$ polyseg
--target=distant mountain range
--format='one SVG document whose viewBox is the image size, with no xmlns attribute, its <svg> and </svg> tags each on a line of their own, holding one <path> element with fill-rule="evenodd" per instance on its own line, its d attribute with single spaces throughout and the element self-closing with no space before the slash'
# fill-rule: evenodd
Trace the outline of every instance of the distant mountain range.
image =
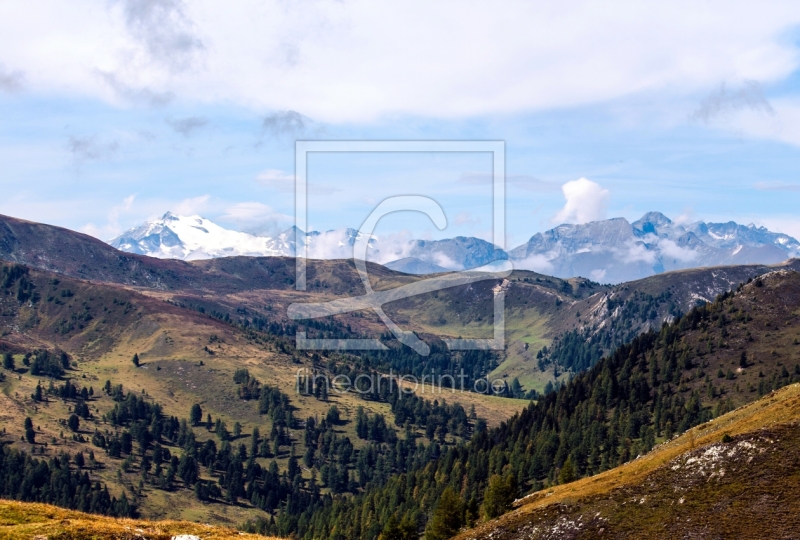
<svg viewBox="0 0 800 540">
<path fill-rule="evenodd" d="M 800 242 L 785 234 L 771 232 L 765 228 L 752 225 L 744 226 L 731 221 L 726 223 L 705 223 L 701 221 L 685 225 L 675 223 L 660 212 L 650 212 L 631 224 L 623 218 L 618 218 L 578 225 L 561 225 L 548 231 L 534 235 L 528 242 L 508 252 L 515 266 L 557 276 L 583 276 L 599 282 L 616 283 L 642 278 L 665 271 L 695 267 L 748 264 L 774 264 L 800 255 Z"/>
<path fill-rule="evenodd" d="M 496 260 L 511 259 L 517 268 L 528 269 L 563 278 L 581 276 L 600 282 L 615 283 L 637 279 L 671 270 L 708 266 L 750 264 L 774 264 L 800 255 L 800 242 L 785 234 L 772 232 L 763 227 L 741 225 L 734 222 L 677 224 L 660 212 L 650 212 L 631 224 L 624 217 L 575 225 L 565 224 L 531 237 L 526 243 L 506 252 L 479 238 L 465 237 L 431 241 L 421 240 L 394 241 L 372 237 L 369 242 L 368 259 L 383 264 L 391 269 L 413 274 L 424 274 L 474 268 Z M 261 236 L 226 229 L 201 216 L 179 216 L 168 212 L 160 219 L 147 222 L 111 240 L 112 246 L 123 251 L 156 257 L 189 260 L 236 256 L 296 256 L 295 227 L 274 236 Z M 322 232 L 314 231 L 304 234 L 309 257 L 317 259 L 345 259 L 353 257 L 353 246 L 360 233 L 352 228 Z"/>
</svg>

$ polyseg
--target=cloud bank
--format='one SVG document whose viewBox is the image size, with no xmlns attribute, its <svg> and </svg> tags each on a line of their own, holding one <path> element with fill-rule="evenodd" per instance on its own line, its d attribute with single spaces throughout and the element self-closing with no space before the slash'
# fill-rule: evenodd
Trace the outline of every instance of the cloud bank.
<svg viewBox="0 0 800 540">
<path fill-rule="evenodd" d="M 300 111 L 320 122 L 367 122 L 400 115 L 440 118 L 459 118 L 599 104 L 640 92 L 664 92 L 675 97 L 706 93 L 724 81 L 747 80 L 766 84 L 785 79 L 800 66 L 796 44 L 785 35 L 800 23 L 796 2 L 778 0 L 765 9 L 753 0 L 733 3 L 714 0 L 701 4 L 684 0 L 656 5 L 624 1 L 613 9 L 588 2 L 562 3 L 512 1 L 501 6 L 446 0 L 434 3 L 417 0 L 376 4 L 366 1 L 297 3 L 280 0 L 249 0 L 221 5 L 210 0 L 119 0 L 109 3 L 92 0 L 53 1 L 35 5 L 17 0 L 0 3 L 0 52 L 0 61 L 24 68 L 27 86 L 46 91 L 113 99 L 116 95 L 96 76 L 97 70 L 115 75 L 118 88 L 149 90 L 154 96 L 174 95 L 190 102 L 236 104 L 255 111 Z M 724 89 L 711 96 L 696 113 L 702 120 L 740 103 L 764 107 L 753 87 L 745 85 L 741 90 Z M 273 125 L 278 132 L 298 127 L 297 119 L 286 116 Z"/>
</svg>

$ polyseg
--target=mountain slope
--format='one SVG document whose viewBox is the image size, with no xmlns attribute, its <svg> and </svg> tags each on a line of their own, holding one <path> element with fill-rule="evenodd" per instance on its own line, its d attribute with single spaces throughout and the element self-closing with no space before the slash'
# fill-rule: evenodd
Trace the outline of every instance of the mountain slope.
<svg viewBox="0 0 800 540">
<path fill-rule="evenodd" d="M 422 438 L 431 424 L 431 439 L 440 422 L 459 431 L 442 431 L 436 443 L 448 447 L 467 435 L 470 409 L 494 426 L 525 406 L 525 402 L 471 393 L 424 395 L 425 402 L 412 392 L 402 394 L 412 411 L 401 422 L 394 418 L 402 412 L 388 400 L 346 391 L 323 396 L 296 389 L 299 373 L 366 374 L 353 365 L 353 359 L 338 355 L 331 360 L 294 349 L 292 339 L 239 326 L 114 284 L 93 283 L 7 264 L 0 264 L 0 355 L 4 356 L 0 376 L 0 474 L 23 474 L 13 462 L 2 462 L 9 448 L 26 453 L 27 458 L 47 460 L 66 455 L 71 471 L 105 487 L 120 500 L 123 492 L 141 515 L 150 518 L 186 519 L 238 526 L 257 519 L 290 499 L 322 504 L 320 489 L 341 494 L 359 489 L 374 474 L 370 471 L 355 472 L 358 455 L 363 448 L 381 456 L 395 445 L 375 447 L 376 441 L 355 429 L 360 407 L 375 425 L 380 417 L 380 438 L 410 432 Z M 345 449 L 335 462 L 329 448 L 309 459 L 299 477 L 288 480 L 280 475 L 292 470 L 292 455 L 305 456 L 321 436 Z M 202 407 L 203 419 L 209 414 L 223 426 L 203 422 L 193 426 L 185 422 L 194 403 Z M 233 478 L 228 460 L 241 456 L 242 492 L 226 484 Z M 145 423 L 120 417 L 119 408 L 131 402 L 133 412 L 148 406 Z M 322 474 L 332 464 L 360 483 L 335 482 Z M 315 419 L 325 419 L 335 404 L 338 419 L 314 435 Z M 110 441 L 138 432 L 128 450 L 114 451 Z M 198 477 L 186 476 L 186 456 L 207 456 L 201 465 L 195 463 Z M 0 482 L 0 493 L 16 497 L 18 482 Z M 271 409 L 264 397 L 285 400 L 284 409 Z M 69 429 L 67 419 L 80 413 L 79 425 Z M 86 499 L 77 496 L 58 503 L 70 506 Z M 273 461 L 280 472 L 262 479 L 262 473 L 271 470 Z M 31 418 L 32 437 L 28 440 L 25 418 Z M 155 445 L 168 455 L 158 462 Z M 240 378 L 246 370 L 247 393 Z M 217 458 L 208 460 L 209 444 Z M 259 454 L 252 454 L 255 437 Z M 148 428 L 149 436 L 142 440 L 143 429 Z M 86 462 L 77 462 L 79 452 Z"/>
<path fill-rule="evenodd" d="M 449 431 L 457 422 L 446 421 L 447 430 L 431 431 L 431 441 L 443 437 L 446 442 L 413 457 L 393 474 L 365 485 L 364 495 L 342 497 L 333 506 L 304 504 L 277 521 L 282 532 L 324 539 L 334 530 L 353 538 L 373 538 L 383 528 L 390 513 L 423 527 L 446 485 L 460 489 L 474 520 L 491 474 L 512 474 L 523 490 L 553 483 L 568 456 L 578 475 L 597 473 L 627 460 L 673 434 L 798 378 L 795 366 L 800 313 L 800 274 L 780 269 L 753 281 L 737 292 L 694 311 L 658 333 L 641 336 L 595 367 L 510 421 L 488 431 L 478 429 L 471 443 L 461 446 Z M 246 437 L 255 426 L 273 426 L 248 400 L 237 399 L 236 370 L 246 366 L 251 377 L 290 389 L 298 367 L 345 370 L 342 357 L 315 359 L 291 348 L 289 339 L 247 333 L 189 310 L 113 285 L 82 282 L 32 271 L 8 280 L 3 302 L 4 341 L 18 354 L 33 347 L 62 347 L 76 360 L 68 376 L 78 384 L 98 387 L 107 378 L 164 407 L 165 413 L 184 419 L 192 402 L 231 425 L 239 421 Z M 102 419 L 116 405 L 112 395 L 97 393 L 89 402 L 94 413 L 80 433 L 84 440 L 63 437 L 64 421 L 76 403 L 51 399 L 45 407 L 29 400 L 42 376 L 19 371 L 5 377 L 2 408 L 11 442 L 26 449 L 22 419 L 31 415 L 39 440 L 51 441 L 46 452 L 95 450 L 103 466 L 91 472 L 108 484 L 135 494 L 139 477 L 153 483 L 153 475 L 143 475 L 138 458 L 120 480 L 114 475 L 122 459 L 102 456 L 88 441 L 96 427 L 101 433 L 113 428 Z M 527 273 L 513 276 L 505 287 L 550 297 L 549 305 L 578 303 L 610 290 L 583 280 L 563 280 Z M 146 515 L 182 517 L 201 515 L 212 522 L 215 505 L 192 503 L 189 486 L 176 479 L 172 492 L 145 483 L 143 495 L 135 501 Z M 333 398 L 346 422 L 342 427 L 358 452 L 369 444 L 355 434 L 354 417 L 358 404 L 391 418 L 396 405 L 388 400 L 362 400 L 347 394 Z M 478 296 L 482 288 L 472 287 L 428 300 L 453 303 L 452 311 L 479 317 L 477 300 L 459 308 L 456 303 Z M 331 403 L 305 394 L 288 398 L 301 416 L 325 418 Z M 229 508 L 229 518 L 239 523 L 268 502 L 257 498 Z M 242 270 L 240 257 L 203 262 L 226 273 Z M 298 456 L 308 453 L 302 426 L 289 429 Z M 303 498 L 312 493 L 310 472 L 303 472 L 298 488 Z M 202 481 L 220 482 L 222 469 L 202 468 Z M 289 468 L 290 454 L 285 443 L 276 456 L 279 468 Z M 192 429 L 199 443 L 216 438 L 206 427 Z M 447 403 L 482 396 L 447 393 Z M 163 443 L 178 456 L 181 445 L 171 439 Z M 140 353 L 141 367 L 129 361 L 135 352 Z M 509 294 L 522 310 L 525 298 Z M 365 476 L 381 469 L 364 466 Z M 107 336 L 111 342 L 98 341 L 94 336 Z"/>
<path fill-rule="evenodd" d="M 36 223 L 0 215 L 0 259 L 77 278 L 164 291 L 179 290 L 184 291 L 227 292 L 254 289 L 289 289 L 294 286 L 295 262 L 291 257 L 229 257 L 188 262 L 174 259 L 162 259 L 124 252 L 87 235 L 59 227 Z M 317 279 L 322 274 L 336 274 L 332 281 L 345 280 L 347 289 L 360 286 L 363 294 L 363 287 L 351 263 L 336 261 L 308 261 L 308 279 Z M 370 274 L 378 278 L 392 274 L 382 266 L 368 263 Z"/>
<path fill-rule="evenodd" d="M 656 332 L 644 334 L 616 350 L 591 369 L 576 376 L 556 392 L 548 394 L 496 429 L 476 433 L 466 446 L 446 450 L 431 463 L 421 463 L 406 474 L 394 477 L 384 486 L 309 517 L 308 538 L 333 538 L 331 531 L 352 538 L 373 538 L 369 532 L 382 527 L 387 535 L 403 523 L 424 524 L 432 538 L 448 538 L 463 524 L 474 523 L 482 516 L 494 517 L 513 496 L 608 471 L 652 450 L 658 444 L 784 386 L 800 381 L 800 363 L 797 356 L 800 345 L 800 272 L 776 271 L 698 308 Z M 367 522 L 353 517 L 375 515 Z"/>
<path fill-rule="evenodd" d="M 598 475 L 537 492 L 515 502 L 516 510 L 457 536 L 459 540 L 490 538 L 501 540 L 531 539 L 630 538 L 791 538 L 800 530 L 800 500 L 796 488 L 800 475 L 800 383 L 770 393 L 757 401 L 695 428 L 634 461 Z"/>
<path fill-rule="evenodd" d="M 650 329 L 658 330 L 664 322 L 670 321 L 698 305 L 713 301 L 717 296 L 765 273 L 781 269 L 800 271 L 800 259 L 795 259 L 773 266 L 749 265 L 673 271 L 632 282 L 621 284 L 574 303 L 566 308 L 557 321 L 553 321 L 551 333 L 553 340 L 548 350 L 543 351 L 542 364 L 554 363 L 564 369 L 578 372 L 590 367 L 604 354 Z"/>
</svg>

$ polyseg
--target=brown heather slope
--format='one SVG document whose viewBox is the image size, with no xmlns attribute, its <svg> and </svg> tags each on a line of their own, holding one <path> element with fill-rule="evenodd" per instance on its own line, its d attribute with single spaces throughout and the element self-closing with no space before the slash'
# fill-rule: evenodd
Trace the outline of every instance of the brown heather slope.
<svg viewBox="0 0 800 540">
<path fill-rule="evenodd" d="M 35 503 L 23 503 L 0 499 L 0 537 L 9 540 L 47 539 L 52 540 L 91 540 L 99 539 L 118 540 L 169 540 L 176 535 L 194 535 L 206 540 L 224 540 L 234 538 L 244 540 L 269 540 L 273 538 L 254 534 L 246 534 L 230 528 L 205 525 L 183 521 L 152 521 L 112 518 L 63 509 L 55 506 Z"/>
<path fill-rule="evenodd" d="M 800 533 L 800 440 L 800 384 L 793 384 L 689 431 L 632 462 L 592 477 L 538 492 L 517 501 L 512 512 L 456 536 L 461 540 L 490 538 L 494 540 L 626 538 L 633 539 L 698 538 L 709 539 L 742 539 L 797 538 Z"/>
</svg>

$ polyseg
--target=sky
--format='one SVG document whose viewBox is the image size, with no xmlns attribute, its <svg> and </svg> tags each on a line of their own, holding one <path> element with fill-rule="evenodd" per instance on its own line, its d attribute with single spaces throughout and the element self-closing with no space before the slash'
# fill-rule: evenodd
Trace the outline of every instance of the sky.
<svg viewBox="0 0 800 540">
<path fill-rule="evenodd" d="M 552 2 L 244 0 L 233 3 L 169 0 L 4 0 L 0 12 L 0 214 L 68 227 L 107 240 L 127 229 L 165 213 L 200 214 L 228 228 L 270 234 L 293 225 L 295 140 L 488 140 L 505 142 L 507 249 L 554 225 L 617 217 L 633 220 L 654 209 L 678 221 L 735 221 L 800 236 L 800 11 L 794 2 Z M 447 227 L 440 231 L 422 214 L 398 213 L 381 220 L 377 233 L 430 238 L 469 236 L 491 238 L 490 154 L 357 154 L 311 154 L 308 163 L 310 229 L 358 228 L 378 202 L 389 196 L 415 194 L 434 198 L 446 212 Z"/>
</svg>

